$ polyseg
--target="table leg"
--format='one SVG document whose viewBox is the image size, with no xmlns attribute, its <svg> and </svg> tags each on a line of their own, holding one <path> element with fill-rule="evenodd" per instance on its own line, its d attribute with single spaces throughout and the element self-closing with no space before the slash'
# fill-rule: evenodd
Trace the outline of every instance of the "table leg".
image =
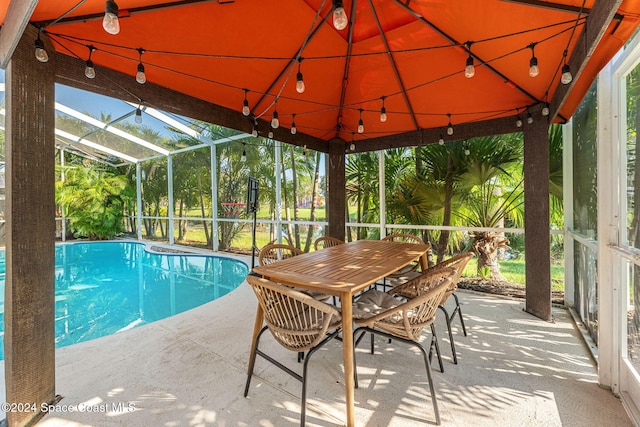
<svg viewBox="0 0 640 427">
<path fill-rule="evenodd" d="M 428 268 L 428 263 L 427 252 L 423 253 L 421 257 L 420 256 L 421 271 L 425 272 Z"/>
<path fill-rule="evenodd" d="M 352 304 L 352 294 L 349 292 L 343 292 L 341 295 L 342 334 L 344 370 L 347 427 L 354 427 L 354 389 L 355 383 L 354 378 L 353 343 L 353 327 Z"/>
<path fill-rule="evenodd" d="M 255 353 L 254 353 L 256 342 L 256 338 L 263 326 L 264 314 L 262 308 L 260 304 L 258 304 L 257 307 L 253 333 L 251 343 L 249 364 L 248 365 L 248 375 L 252 374 L 250 371 L 254 363 L 255 359 Z"/>
</svg>

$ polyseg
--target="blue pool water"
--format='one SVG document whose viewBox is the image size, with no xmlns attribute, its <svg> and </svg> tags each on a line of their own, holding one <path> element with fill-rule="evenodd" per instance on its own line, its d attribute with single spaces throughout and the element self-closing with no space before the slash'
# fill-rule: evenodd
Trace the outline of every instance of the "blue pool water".
<svg viewBox="0 0 640 427">
<path fill-rule="evenodd" d="M 143 244 L 128 242 L 92 242 L 57 245 L 55 265 L 56 291 L 55 313 L 56 347 L 61 347 L 111 334 L 162 319 L 198 306 L 227 294 L 241 284 L 248 272 L 247 266 L 240 261 L 214 256 L 160 254 L 147 252 Z M 4 359 L 4 292 L 0 292 L 0 309 L 2 313 L 0 324 L 0 359 Z M 4 289 L 5 269 L 5 251 L 0 251 L 0 281 Z"/>
</svg>

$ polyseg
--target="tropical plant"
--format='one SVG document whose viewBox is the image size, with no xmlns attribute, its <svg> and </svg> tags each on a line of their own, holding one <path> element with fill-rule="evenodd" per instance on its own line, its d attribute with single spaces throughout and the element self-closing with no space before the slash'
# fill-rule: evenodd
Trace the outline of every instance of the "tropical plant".
<svg viewBox="0 0 640 427">
<path fill-rule="evenodd" d="M 76 237 L 87 237 L 93 240 L 103 240 L 112 238 L 123 231 L 124 221 L 124 207 L 127 201 L 135 198 L 135 189 L 131 186 L 127 177 L 93 167 L 66 167 L 65 172 L 65 181 L 56 181 L 56 202 L 62 206 Z"/>
</svg>

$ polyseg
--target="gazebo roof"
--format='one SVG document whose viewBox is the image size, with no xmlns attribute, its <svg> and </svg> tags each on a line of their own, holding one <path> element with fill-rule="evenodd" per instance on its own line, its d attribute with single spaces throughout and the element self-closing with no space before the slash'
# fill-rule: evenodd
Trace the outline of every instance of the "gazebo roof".
<svg viewBox="0 0 640 427">
<path fill-rule="evenodd" d="M 256 122 L 259 134 L 266 137 L 276 110 L 281 126 L 273 131 L 276 139 L 326 151 L 326 142 L 336 138 L 357 143 L 358 151 L 434 142 L 443 139 L 461 139 L 479 134 L 518 131 L 517 118 L 538 117 L 547 104 L 555 121 L 567 121 L 599 71 L 624 44 L 640 23 L 640 0 L 559 0 L 554 2 L 531 0 L 432 0 L 358 0 L 198 1 L 118 0 L 120 33 L 112 36 L 102 28 L 105 0 L 64 0 L 53 2 L 29 1 L 35 8 L 27 21 L 39 29 L 50 50 L 58 52 L 58 82 L 120 97 L 147 107 L 167 109 L 168 96 L 186 96 L 196 102 L 173 103 L 175 112 L 251 133 Z M 0 23 L 29 15 L 14 2 L 0 0 Z M 341 31 L 334 27 L 332 10 L 342 2 L 349 24 Z M 93 81 L 84 77 L 85 62 L 91 53 L 97 76 Z M 567 84 L 560 83 L 563 65 L 569 65 L 574 80 Z M 138 84 L 134 79 L 139 64 L 143 65 L 148 83 Z M 533 55 L 537 60 L 540 74 L 533 78 L 528 73 Z M 298 72 L 304 77 L 305 93 L 295 91 Z M 471 60 L 476 74 L 465 78 L 465 66 Z M 249 103 L 250 115 L 241 114 L 244 98 Z M 383 105 L 388 118 L 384 123 L 379 119 Z M 446 134 L 450 122 L 455 133 Z M 357 131 L 360 119 L 365 131 Z M 297 134 L 290 133 L 294 121 Z"/>
</svg>

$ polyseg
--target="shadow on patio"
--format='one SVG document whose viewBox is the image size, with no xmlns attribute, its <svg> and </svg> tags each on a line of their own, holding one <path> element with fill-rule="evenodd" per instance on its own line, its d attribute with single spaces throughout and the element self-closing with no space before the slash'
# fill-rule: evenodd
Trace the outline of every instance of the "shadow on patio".
<svg viewBox="0 0 640 427">
<path fill-rule="evenodd" d="M 300 383 L 262 359 L 258 359 L 248 398 L 242 398 L 256 303 L 250 287 L 245 283 L 234 292 L 218 300 L 174 317 L 115 335 L 57 350 L 57 393 L 65 396 L 59 405 L 70 405 L 75 409 L 94 405 L 95 412 L 52 412 L 41 421 L 41 426 L 265 426 L 298 425 Z M 469 337 L 463 337 L 458 323 L 454 322 L 459 364 L 453 365 L 443 319 L 436 323 L 444 358 L 445 374 L 438 372 L 434 359 L 434 376 L 443 426 L 538 426 L 631 425 L 620 401 L 608 391 L 598 387 L 596 369 L 567 312 L 554 307 L 554 323 L 546 323 L 522 311 L 522 302 L 460 291 Z M 360 344 L 357 358 L 360 387 L 356 392 L 356 424 L 362 426 L 435 425 L 422 360 L 417 352 L 398 343 L 389 344 L 381 338 L 376 338 L 376 355 L 368 354 L 368 337 Z M 345 411 L 341 348 L 339 342 L 332 342 L 316 354 L 310 364 L 307 425 L 331 426 L 342 425 Z M 266 336 L 262 344 L 300 372 L 295 355 L 274 343 L 270 336 Z"/>
</svg>

